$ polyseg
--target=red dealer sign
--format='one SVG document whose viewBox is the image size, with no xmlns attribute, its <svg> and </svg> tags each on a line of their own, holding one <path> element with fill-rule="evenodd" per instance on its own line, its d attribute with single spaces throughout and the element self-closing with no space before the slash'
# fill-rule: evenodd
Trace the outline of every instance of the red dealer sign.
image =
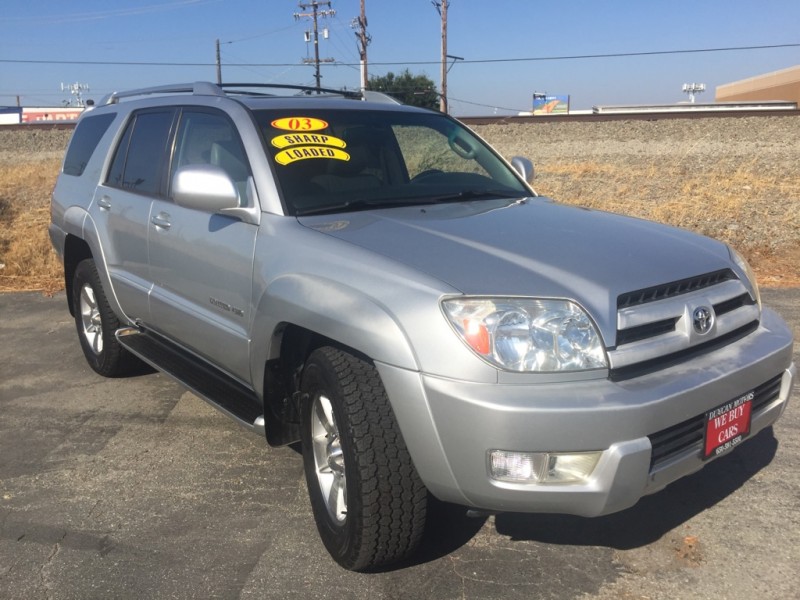
<svg viewBox="0 0 800 600">
<path fill-rule="evenodd" d="M 22 115 L 22 122 L 27 123 L 47 121 L 72 121 L 77 120 L 80 115 L 83 111 L 83 108 L 23 108 Z"/>
</svg>

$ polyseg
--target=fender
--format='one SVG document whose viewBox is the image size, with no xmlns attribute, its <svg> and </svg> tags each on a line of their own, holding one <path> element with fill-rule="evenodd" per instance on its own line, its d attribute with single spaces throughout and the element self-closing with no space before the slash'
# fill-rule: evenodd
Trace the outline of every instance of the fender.
<svg viewBox="0 0 800 600">
<path fill-rule="evenodd" d="M 65 240 L 70 236 L 80 239 L 88 246 L 95 263 L 96 268 L 111 308 L 121 321 L 132 323 L 132 320 L 128 318 L 121 306 L 106 266 L 106 258 L 100 243 L 96 226 L 89 212 L 79 206 L 71 206 L 64 212 L 63 227 L 66 235 Z M 68 257 L 64 256 L 65 262 Z"/>
<path fill-rule="evenodd" d="M 278 278 L 269 285 L 260 299 L 255 312 L 252 332 L 262 332 L 252 337 L 251 368 L 254 386 L 262 394 L 266 360 L 277 357 L 280 350 L 280 340 L 274 336 L 280 325 L 288 323 L 302 327 L 361 352 L 372 359 L 411 371 L 419 371 L 419 364 L 407 336 L 395 317 L 383 306 L 357 289 L 327 278 L 305 274 L 289 274 Z"/>
</svg>

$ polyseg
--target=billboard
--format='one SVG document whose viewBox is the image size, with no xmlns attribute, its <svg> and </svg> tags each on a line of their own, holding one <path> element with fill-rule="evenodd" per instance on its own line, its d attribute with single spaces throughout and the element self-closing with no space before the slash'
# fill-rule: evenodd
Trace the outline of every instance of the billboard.
<svg viewBox="0 0 800 600">
<path fill-rule="evenodd" d="M 76 121 L 83 111 L 83 107 L 49 108 L 39 107 L 41 108 L 29 108 L 25 107 L 22 111 L 22 123 L 62 121 Z"/>
<path fill-rule="evenodd" d="M 534 115 L 565 114 L 569 113 L 569 105 L 570 95 L 553 94 L 555 95 L 535 93 L 533 95 L 533 111 Z"/>
</svg>

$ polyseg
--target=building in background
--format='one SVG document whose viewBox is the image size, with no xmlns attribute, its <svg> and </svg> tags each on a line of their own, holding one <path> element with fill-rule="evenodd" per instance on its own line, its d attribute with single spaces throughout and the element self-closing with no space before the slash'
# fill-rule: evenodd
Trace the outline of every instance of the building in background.
<svg viewBox="0 0 800 600">
<path fill-rule="evenodd" d="M 13 124 L 43 122 L 72 122 L 76 121 L 85 108 L 80 106 L 75 107 L 0 107 L 0 124 Z"/>
<path fill-rule="evenodd" d="M 800 103 L 800 65 L 793 67 L 718 86 L 716 90 L 715 102 L 789 101 Z"/>
</svg>

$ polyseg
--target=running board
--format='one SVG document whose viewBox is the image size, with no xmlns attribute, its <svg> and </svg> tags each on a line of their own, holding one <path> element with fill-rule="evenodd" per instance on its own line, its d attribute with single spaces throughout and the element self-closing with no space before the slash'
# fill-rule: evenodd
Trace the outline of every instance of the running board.
<svg viewBox="0 0 800 600">
<path fill-rule="evenodd" d="M 231 377 L 161 337 L 148 331 L 132 327 L 124 327 L 116 331 L 115 336 L 122 346 L 148 364 L 172 378 L 208 403 L 246 428 L 265 437 L 265 422 L 260 401 L 253 391 Z"/>
</svg>

